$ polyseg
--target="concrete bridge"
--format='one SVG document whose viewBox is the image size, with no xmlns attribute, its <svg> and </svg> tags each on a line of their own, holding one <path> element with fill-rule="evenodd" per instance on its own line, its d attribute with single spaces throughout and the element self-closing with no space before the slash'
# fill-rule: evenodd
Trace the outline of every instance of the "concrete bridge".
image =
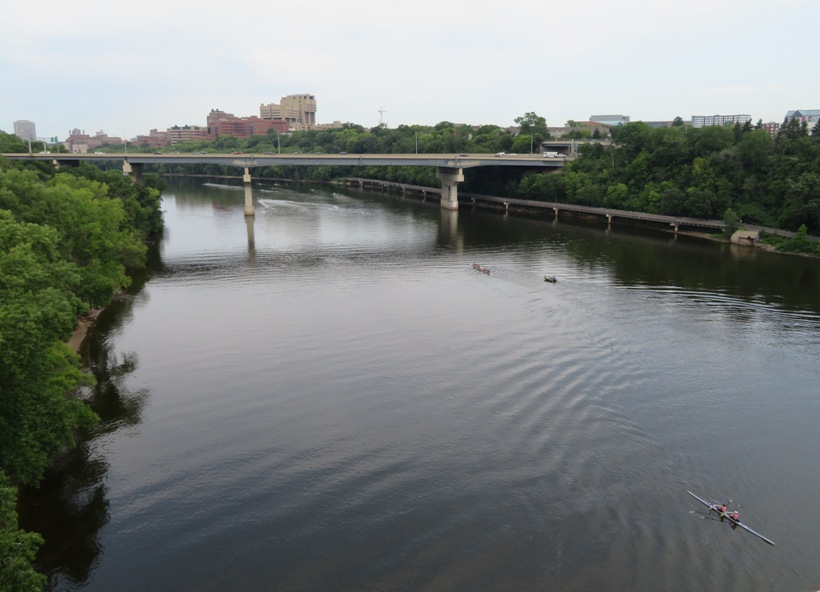
<svg viewBox="0 0 820 592">
<path fill-rule="evenodd" d="M 499 154 L 327 154 L 270 154 L 247 153 L 218 154 L 201 152 L 192 154 L 148 154 L 144 153 L 92 154 L 57 153 L 53 154 L 2 154 L 10 160 L 46 160 L 58 165 L 77 166 L 81 161 L 96 162 L 115 160 L 123 162 L 122 169 L 124 174 L 131 176 L 135 182 L 140 182 L 145 164 L 214 164 L 240 167 L 244 169 L 243 179 L 245 188 L 245 216 L 254 216 L 254 211 L 251 188 L 251 171 L 254 167 L 277 166 L 414 166 L 437 167 L 437 176 L 441 183 L 441 207 L 450 210 L 458 210 L 458 184 L 464 180 L 463 169 L 486 166 L 508 166 L 555 169 L 562 168 L 566 160 L 563 156 L 554 159 L 535 155 Z"/>
</svg>

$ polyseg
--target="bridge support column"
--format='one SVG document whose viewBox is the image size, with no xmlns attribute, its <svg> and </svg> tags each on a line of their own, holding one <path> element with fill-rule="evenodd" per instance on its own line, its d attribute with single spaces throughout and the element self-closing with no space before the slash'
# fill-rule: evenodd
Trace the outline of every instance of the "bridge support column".
<svg viewBox="0 0 820 592">
<path fill-rule="evenodd" d="M 246 216 L 245 218 L 248 246 L 248 262 L 253 264 L 255 257 L 255 250 L 254 227 L 254 218 Z"/>
<path fill-rule="evenodd" d="M 122 170 L 124 175 L 131 177 L 132 181 L 137 184 L 143 184 L 143 175 L 144 165 L 135 163 L 133 164 L 124 160 Z"/>
<path fill-rule="evenodd" d="M 558 219 L 558 215 L 559 209 L 556 207 L 553 208 L 554 214 L 554 219 L 556 220 Z"/>
<path fill-rule="evenodd" d="M 249 168 L 245 167 L 243 176 L 245 200 L 244 212 L 245 216 L 255 216 L 252 193 L 251 182 L 251 176 L 249 172 Z"/>
<path fill-rule="evenodd" d="M 439 167 L 437 171 L 437 178 L 442 182 L 441 207 L 450 210 L 458 210 L 457 184 L 464 181 L 463 170 L 459 168 L 445 167 Z"/>
<path fill-rule="evenodd" d="M 611 227 L 612 221 L 613 216 L 610 214 L 608 214 L 606 215 L 608 223 L 607 226 L 610 227 Z"/>
<path fill-rule="evenodd" d="M 674 233 L 677 234 L 678 234 L 679 225 L 676 223 L 670 223 L 670 227 L 671 225 L 674 229 Z"/>
</svg>

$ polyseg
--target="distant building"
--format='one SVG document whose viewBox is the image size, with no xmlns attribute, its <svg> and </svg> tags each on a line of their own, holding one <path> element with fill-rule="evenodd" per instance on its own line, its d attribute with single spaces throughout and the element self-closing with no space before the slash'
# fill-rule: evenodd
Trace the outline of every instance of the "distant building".
<svg viewBox="0 0 820 592">
<path fill-rule="evenodd" d="M 232 114 L 212 109 L 207 118 L 207 125 L 213 137 L 226 136 L 231 136 L 243 138 L 248 138 L 253 135 L 266 135 L 269 129 L 281 134 L 289 131 L 289 123 L 285 120 L 280 118 L 264 119 L 255 116 L 243 117 L 237 117 Z"/>
<path fill-rule="evenodd" d="M 152 147 L 158 147 L 170 144 L 168 131 L 159 131 L 156 129 L 151 129 L 148 135 L 139 135 L 131 142 L 138 145 L 146 145 Z"/>
<path fill-rule="evenodd" d="M 770 122 L 762 124 L 762 129 L 768 133 L 774 138 L 778 133 L 780 128 L 780 124 L 775 122 Z"/>
<path fill-rule="evenodd" d="M 173 144 L 194 141 L 211 141 L 215 139 L 215 136 L 211 134 L 207 126 L 190 126 L 192 125 L 178 126 L 175 125 L 167 130 L 169 144 Z"/>
<path fill-rule="evenodd" d="M 694 128 L 700 128 L 708 126 L 714 126 L 733 125 L 737 123 L 742 125 L 751 121 L 751 115 L 744 114 L 742 115 L 713 115 L 707 116 L 697 115 L 693 115 L 691 119 L 691 126 Z"/>
<path fill-rule="evenodd" d="M 630 117 L 618 114 L 619 115 L 592 115 L 589 119 L 590 122 L 604 124 L 610 126 L 624 125 L 630 122 Z"/>
<path fill-rule="evenodd" d="M 791 119 L 807 123 L 809 129 L 812 129 L 820 120 L 820 109 L 811 109 L 809 110 L 804 110 L 788 111 L 786 115 L 785 119 Z M 16 130 L 16 123 L 15 128 Z"/>
<path fill-rule="evenodd" d="M 605 124 L 593 121 L 584 122 L 574 121 L 574 126 L 552 127 L 546 128 L 552 138 L 561 138 L 569 134 L 580 132 L 587 132 L 590 137 L 597 131 L 599 137 L 604 138 L 610 136 L 610 125 Z"/>
<path fill-rule="evenodd" d="M 74 128 L 70 133 L 64 144 L 68 151 L 74 153 L 86 153 L 90 150 L 92 150 L 105 144 L 112 145 L 124 145 L 124 140 L 120 137 L 108 136 L 104 131 L 100 130 L 94 136 L 86 135 L 83 129 Z"/>
<path fill-rule="evenodd" d="M 36 131 L 34 122 L 26 120 L 18 120 L 13 123 L 14 131 L 14 135 L 15 135 L 22 140 L 36 140 Z"/>
<path fill-rule="evenodd" d="M 336 120 L 331 123 L 319 124 L 316 125 L 316 129 L 322 130 L 337 129 L 341 129 L 343 126 L 343 122 Z"/>
<path fill-rule="evenodd" d="M 308 94 L 298 94 L 282 97 L 279 104 L 272 103 L 260 105 L 260 119 L 284 119 L 288 124 L 289 131 L 302 131 L 316 128 L 316 113 L 317 109 L 315 96 Z"/>
</svg>

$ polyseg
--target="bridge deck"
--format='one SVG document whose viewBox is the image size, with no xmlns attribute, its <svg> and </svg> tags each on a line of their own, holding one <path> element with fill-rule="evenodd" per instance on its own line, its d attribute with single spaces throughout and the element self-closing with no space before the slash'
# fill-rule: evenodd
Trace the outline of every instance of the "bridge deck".
<svg viewBox="0 0 820 592">
<path fill-rule="evenodd" d="M 253 153 L 243 154 L 151 154 L 141 153 L 91 154 L 56 153 L 52 154 L 27 154 L 2 154 L 12 160 L 42 160 L 68 163 L 83 161 L 97 162 L 109 160 L 127 161 L 132 164 L 216 164 L 250 168 L 264 166 L 421 166 L 455 168 L 471 168 L 483 166 L 520 166 L 546 168 L 563 168 L 566 158 L 546 158 L 539 155 L 507 155 L 499 157 L 492 154 L 266 154 Z"/>
</svg>

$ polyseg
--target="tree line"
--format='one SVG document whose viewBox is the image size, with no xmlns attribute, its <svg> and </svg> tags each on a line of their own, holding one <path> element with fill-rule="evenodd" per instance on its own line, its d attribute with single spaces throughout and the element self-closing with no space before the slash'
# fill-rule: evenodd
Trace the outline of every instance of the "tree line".
<svg viewBox="0 0 820 592">
<path fill-rule="evenodd" d="M 74 394 L 92 378 L 81 371 L 79 356 L 66 345 L 80 317 L 109 303 L 117 292 L 130 285 L 129 272 L 145 267 L 148 238 L 161 232 L 160 179 L 152 174 L 144 186 L 134 185 L 118 171 L 102 171 L 94 166 L 66 167 L 58 173 L 50 163 L 12 163 L 0 158 L 0 591 L 41 590 L 46 579 L 30 565 L 42 540 L 38 534 L 20 531 L 15 508 L 17 485 L 37 485 L 57 455 L 74 445 L 79 432 L 93 428 L 97 418 L 88 405 Z M 0 132 L 0 152 L 26 151 L 17 137 Z"/>
</svg>

